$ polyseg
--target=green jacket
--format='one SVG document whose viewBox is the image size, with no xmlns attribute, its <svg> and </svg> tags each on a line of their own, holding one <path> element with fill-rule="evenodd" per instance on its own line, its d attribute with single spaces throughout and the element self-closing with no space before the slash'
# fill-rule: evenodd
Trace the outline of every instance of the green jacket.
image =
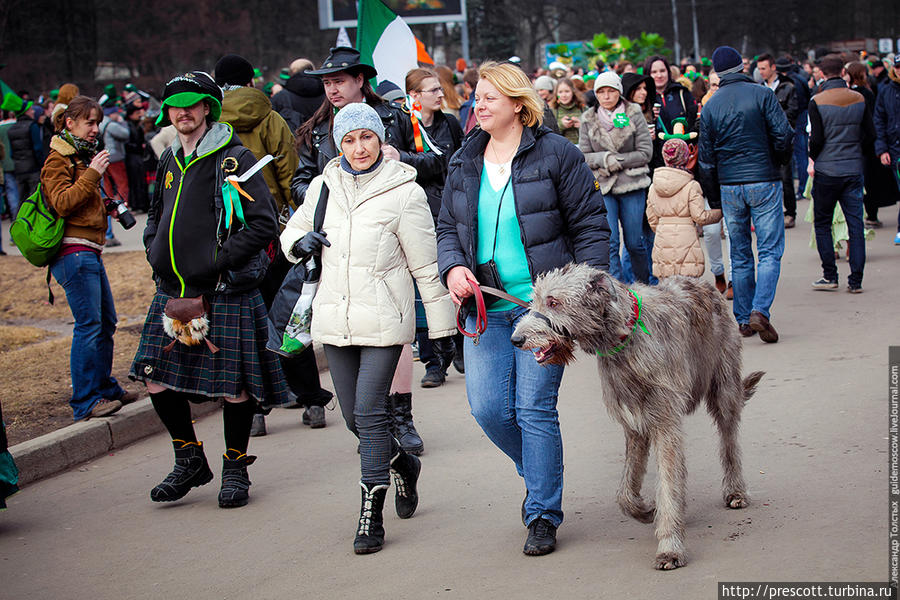
<svg viewBox="0 0 900 600">
<path fill-rule="evenodd" d="M 240 139 L 240 143 L 250 150 L 258 160 L 269 153 L 276 158 L 261 171 L 275 200 L 279 213 L 283 217 L 281 221 L 282 227 L 289 215 L 288 207 L 296 209 L 297 205 L 291 200 L 290 183 L 299 161 L 295 146 L 295 139 L 285 120 L 272 109 L 271 102 L 262 91 L 248 86 L 225 91 L 220 122 L 231 124 Z"/>
<path fill-rule="evenodd" d="M 559 104 L 556 109 L 557 122 L 561 134 L 574 144 L 578 146 L 579 140 L 579 127 L 566 127 L 563 123 L 563 117 L 571 117 L 580 119 L 583 111 L 578 105 L 574 103 L 567 107 Z"/>
</svg>

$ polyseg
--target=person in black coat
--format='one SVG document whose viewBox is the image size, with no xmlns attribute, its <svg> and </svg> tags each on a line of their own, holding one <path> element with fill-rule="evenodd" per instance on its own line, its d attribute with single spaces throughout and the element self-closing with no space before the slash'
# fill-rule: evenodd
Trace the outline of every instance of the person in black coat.
<svg viewBox="0 0 900 600">
<path fill-rule="evenodd" d="M 526 75 L 515 65 L 488 63 L 481 66 L 475 108 L 480 128 L 474 128 L 450 162 L 437 229 L 439 272 L 457 305 L 473 294 L 469 281 L 495 286 L 530 301 L 533 279 L 540 274 L 573 262 L 583 262 L 604 270 L 608 268 L 610 232 L 598 184 L 577 147 L 541 125 L 543 106 Z M 538 363 L 530 351 L 514 347 L 509 336 L 526 310 L 502 300 L 490 305 L 486 328 L 477 345 L 469 339 L 465 344 L 466 389 L 473 416 L 494 444 L 513 460 L 527 490 L 521 516 L 529 531 L 523 553 L 540 556 L 555 550 L 557 529 L 562 521 L 562 443 L 556 407 L 563 366 Z M 468 331 L 474 330 L 475 315 L 466 320 Z"/>
<path fill-rule="evenodd" d="M 656 93 L 653 109 L 656 117 L 656 132 L 671 133 L 675 119 L 685 118 L 687 122 L 687 131 L 696 131 L 698 126 L 697 119 L 698 110 L 696 101 L 690 91 L 671 77 L 671 66 L 665 58 L 659 55 L 648 58 L 644 66 L 644 73 L 652 78 Z M 661 151 L 663 141 L 654 134 L 654 152 L 650 164 L 651 174 L 656 167 L 664 166 Z"/>
<path fill-rule="evenodd" d="M 416 68 L 407 73 L 405 87 L 412 104 L 409 114 L 414 133 L 414 142 L 417 152 L 429 152 L 441 157 L 440 163 L 431 163 L 441 168 L 431 170 L 419 169 L 416 181 L 425 191 L 433 218 L 436 225 L 441 205 L 441 200 L 449 159 L 461 146 L 463 135 L 462 129 L 454 116 L 440 111 L 444 94 L 437 72 L 426 68 Z M 417 327 L 416 337 L 420 360 L 427 370 L 421 381 L 422 387 L 439 387 L 446 380 L 446 370 L 452 362 L 460 373 L 464 372 L 462 334 L 454 335 L 452 344 L 446 339 L 434 345 L 428 337 L 427 326 Z M 424 325 L 424 309 L 418 296 L 416 302 L 417 321 Z M 438 356 L 433 346 L 444 349 L 446 356 Z"/>
<path fill-rule="evenodd" d="M 271 97 L 272 108 L 282 116 L 290 127 L 292 132 L 296 132 L 302 124 L 310 118 L 322 104 L 325 94 L 324 87 L 320 78 L 307 73 L 303 67 L 312 68 L 312 63 L 305 59 L 297 59 L 291 66 L 291 76 L 285 83 L 282 90 Z"/>
</svg>

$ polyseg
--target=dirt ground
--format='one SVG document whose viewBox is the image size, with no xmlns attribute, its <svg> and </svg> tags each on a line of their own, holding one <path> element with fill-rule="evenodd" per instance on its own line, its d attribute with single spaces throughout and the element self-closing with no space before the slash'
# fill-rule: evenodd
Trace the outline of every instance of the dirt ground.
<svg viewBox="0 0 900 600">
<path fill-rule="evenodd" d="M 54 306 L 48 303 L 46 269 L 35 268 L 22 257 L 8 256 L 0 259 L 0 400 L 11 446 L 73 423 L 72 412 L 68 402 L 71 395 L 69 364 L 73 319 L 62 288 L 52 279 L 51 285 L 55 298 Z M 155 289 L 150 269 L 142 251 L 104 253 L 104 262 L 114 297 L 119 323 L 115 339 L 113 375 L 128 391 L 140 392 L 143 388 L 126 377 L 137 346 L 143 321 Z"/>
</svg>

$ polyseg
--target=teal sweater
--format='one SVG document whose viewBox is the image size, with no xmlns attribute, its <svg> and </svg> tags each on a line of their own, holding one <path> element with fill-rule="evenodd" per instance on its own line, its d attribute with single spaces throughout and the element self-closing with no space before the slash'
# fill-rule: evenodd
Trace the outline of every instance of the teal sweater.
<svg viewBox="0 0 900 600">
<path fill-rule="evenodd" d="M 494 190 L 487 174 L 487 169 L 483 169 L 481 180 L 478 204 L 478 217 L 477 264 L 488 262 L 493 256 L 502 283 L 506 292 L 527 302 L 531 301 L 532 291 L 532 282 L 515 207 L 514 191 L 510 178 L 501 190 Z M 499 300 L 490 306 L 490 311 L 504 311 L 517 307 L 513 303 L 503 300 Z M 496 230 L 496 250 L 494 249 L 495 241 Z"/>
</svg>

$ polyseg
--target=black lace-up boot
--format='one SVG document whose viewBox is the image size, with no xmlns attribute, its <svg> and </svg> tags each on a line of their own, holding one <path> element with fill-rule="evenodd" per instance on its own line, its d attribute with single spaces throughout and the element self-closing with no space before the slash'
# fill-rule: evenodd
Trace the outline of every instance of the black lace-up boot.
<svg viewBox="0 0 900 600">
<path fill-rule="evenodd" d="M 401 447 L 405 452 L 418 456 L 424 452 L 424 445 L 422 440 L 415 428 L 413 421 L 411 402 L 412 398 L 412 393 L 395 393 L 388 396 L 390 413 L 390 432 L 398 440 Z"/>
<path fill-rule="evenodd" d="M 173 440 L 175 456 L 175 465 L 173 471 L 159 484 L 150 491 L 151 501 L 158 502 L 168 502 L 175 501 L 183 497 L 194 487 L 198 487 L 207 483 L 212 480 L 213 476 L 202 448 L 202 442 L 185 442 L 181 440 Z"/>
<path fill-rule="evenodd" d="M 401 450 L 391 461 L 390 470 L 396 487 L 395 504 L 396 512 L 399 518 L 404 519 L 412 517 L 416 510 L 418 502 L 417 483 L 421 468 L 421 461 L 416 457 Z"/>
<path fill-rule="evenodd" d="M 361 506 L 356 536 L 353 545 L 355 554 L 366 554 L 380 551 L 383 546 L 385 532 L 383 526 L 383 507 L 388 486 L 384 484 L 376 485 L 359 482 L 362 489 Z"/>
</svg>

